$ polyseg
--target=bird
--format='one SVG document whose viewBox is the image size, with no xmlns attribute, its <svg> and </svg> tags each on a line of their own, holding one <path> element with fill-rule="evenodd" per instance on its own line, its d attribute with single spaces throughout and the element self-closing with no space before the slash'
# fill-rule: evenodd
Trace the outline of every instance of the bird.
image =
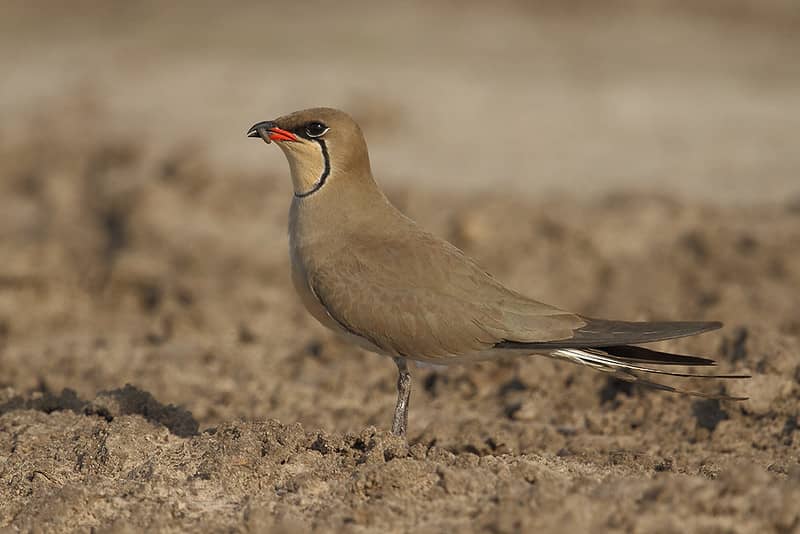
<svg viewBox="0 0 800 534">
<path fill-rule="evenodd" d="M 288 161 L 294 194 L 289 209 L 289 251 L 293 284 L 305 308 L 319 322 L 359 346 L 394 359 L 398 371 L 396 404 L 392 420 L 392 434 L 406 438 L 411 387 L 409 361 L 440 365 L 484 360 L 511 355 L 542 355 L 581 364 L 624 380 L 687 395 L 738 400 L 745 398 L 678 389 L 646 377 L 653 375 L 711 378 L 748 378 L 748 375 L 700 374 L 662 370 L 652 365 L 715 366 L 713 359 L 657 351 L 637 345 L 699 334 L 720 328 L 723 323 L 712 321 L 635 322 L 592 318 L 542 303 L 506 287 L 453 244 L 424 230 L 391 203 L 373 177 L 365 138 L 357 122 L 342 110 L 320 107 L 293 112 L 273 120 L 255 123 L 246 136 L 277 144 Z"/>
</svg>

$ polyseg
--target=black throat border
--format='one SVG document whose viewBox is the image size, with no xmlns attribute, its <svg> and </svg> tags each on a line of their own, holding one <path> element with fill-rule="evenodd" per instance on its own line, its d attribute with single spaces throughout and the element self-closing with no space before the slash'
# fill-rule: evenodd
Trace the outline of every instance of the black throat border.
<svg viewBox="0 0 800 534">
<path fill-rule="evenodd" d="M 329 156 L 326 144 L 323 139 L 312 139 L 317 142 L 320 146 L 324 161 L 324 169 L 321 175 L 310 190 L 300 193 L 295 193 L 295 197 L 300 198 L 304 198 L 309 196 L 321 189 L 325 184 L 331 169 Z"/>
</svg>

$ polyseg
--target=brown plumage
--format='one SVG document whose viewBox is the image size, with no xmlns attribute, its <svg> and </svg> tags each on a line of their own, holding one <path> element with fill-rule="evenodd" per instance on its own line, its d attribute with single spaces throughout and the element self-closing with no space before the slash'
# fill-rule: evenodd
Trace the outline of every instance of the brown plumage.
<svg viewBox="0 0 800 534">
<path fill-rule="evenodd" d="M 503 353 L 543 354 L 587 365 L 627 380 L 637 380 L 662 389 L 676 389 L 640 379 L 638 372 L 699 376 L 687 373 L 671 373 L 641 366 L 645 364 L 712 365 L 713 360 L 663 353 L 629 345 L 692 335 L 721 327 L 717 322 L 628 322 L 591 319 L 533 300 L 505 287 L 453 245 L 426 232 L 396 209 L 379 189 L 372 176 L 366 143 L 359 127 L 346 113 L 328 108 L 314 108 L 253 125 L 248 135 L 276 142 L 288 158 L 295 193 L 290 210 L 289 229 L 293 282 L 305 306 L 320 322 L 370 350 L 393 357 L 400 370 L 398 401 L 392 431 L 405 434 L 410 383 L 405 360 L 423 361 L 440 364 L 491 358 Z"/>
</svg>

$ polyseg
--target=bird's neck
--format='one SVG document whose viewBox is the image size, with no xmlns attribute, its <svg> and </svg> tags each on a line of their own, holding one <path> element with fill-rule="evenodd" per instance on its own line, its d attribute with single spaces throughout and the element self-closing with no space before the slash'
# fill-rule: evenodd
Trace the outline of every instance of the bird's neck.
<svg viewBox="0 0 800 534">
<path fill-rule="evenodd" d="M 296 237 L 312 235 L 316 238 L 327 239 L 333 236 L 349 235 L 367 232 L 375 232 L 393 224 L 394 219 L 402 216 L 381 191 L 370 174 L 360 175 L 344 175 L 333 171 L 329 176 L 324 186 L 312 194 L 305 197 L 294 196 L 290 213 L 290 235 Z"/>
</svg>

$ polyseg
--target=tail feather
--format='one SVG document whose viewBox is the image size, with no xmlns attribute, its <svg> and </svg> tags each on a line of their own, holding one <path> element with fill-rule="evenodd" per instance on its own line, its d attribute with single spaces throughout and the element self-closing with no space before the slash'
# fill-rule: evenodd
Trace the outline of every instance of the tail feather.
<svg viewBox="0 0 800 534">
<path fill-rule="evenodd" d="M 639 362 L 666 365 L 700 365 L 705 366 L 714 365 L 713 360 L 680 355 L 672 355 L 638 347 L 629 347 L 609 347 L 601 349 L 586 348 L 580 349 L 558 349 L 548 353 L 553 357 L 563 359 L 593 368 L 599 371 L 611 374 L 617 378 L 630 382 L 635 382 L 651 387 L 662 390 L 699 397 L 732 400 L 746 400 L 748 397 L 737 397 L 719 394 L 717 395 L 682 389 L 657 382 L 640 376 L 637 372 L 687 378 L 742 379 L 751 377 L 747 375 L 727 374 L 712 374 L 682 373 L 664 370 L 638 365 Z"/>
<path fill-rule="evenodd" d="M 620 374 L 615 372 L 615 378 L 636 383 L 655 389 L 690 396 L 710 399 L 723 400 L 743 401 L 748 399 L 748 397 L 733 396 L 722 394 L 713 394 L 679 388 L 650 380 L 647 379 L 630 372 Z M 741 379 L 746 377 L 737 377 Z"/>
</svg>

